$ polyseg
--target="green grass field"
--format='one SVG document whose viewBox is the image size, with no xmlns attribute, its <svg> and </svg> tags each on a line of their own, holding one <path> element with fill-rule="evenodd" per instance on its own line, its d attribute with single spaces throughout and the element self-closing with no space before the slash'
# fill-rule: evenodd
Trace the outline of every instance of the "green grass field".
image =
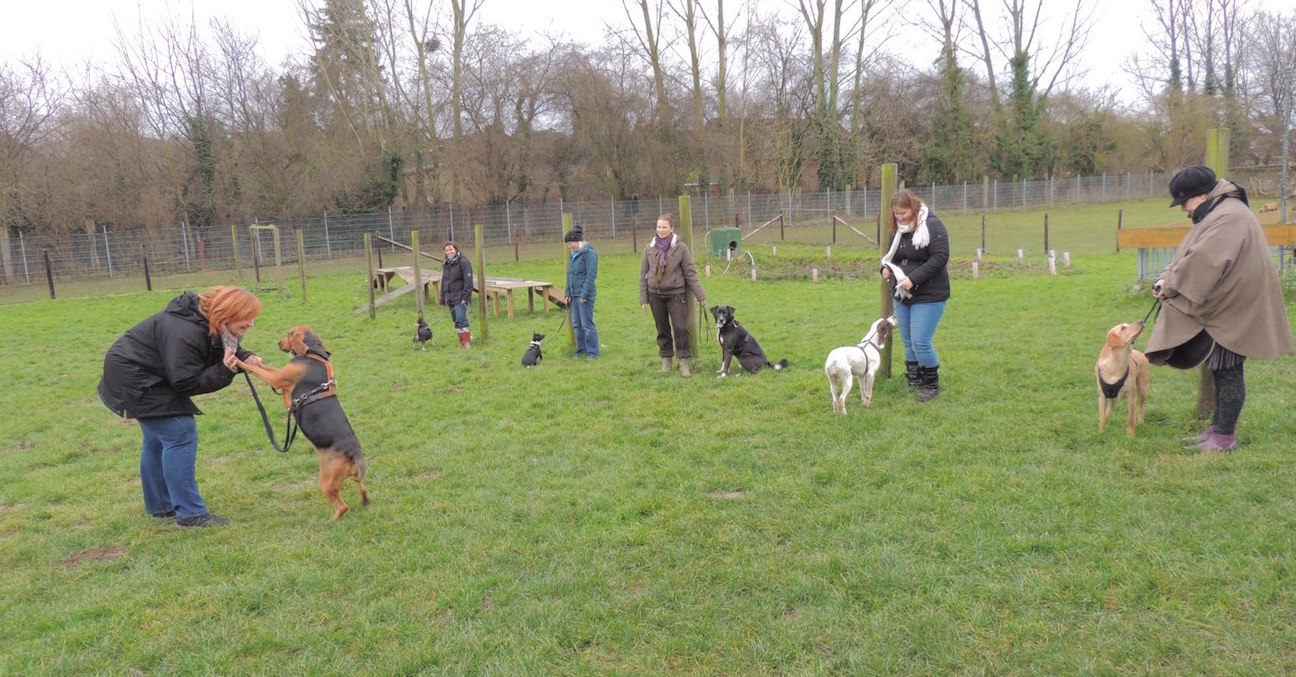
<svg viewBox="0 0 1296 677">
<path fill-rule="evenodd" d="M 244 345 L 281 364 L 274 342 L 294 323 L 311 323 L 334 353 L 341 399 L 366 448 L 373 505 L 362 509 L 352 485 L 343 491 L 353 510 L 337 524 L 315 484 L 316 459 L 302 438 L 288 455 L 271 450 L 244 381 L 200 399 L 198 481 L 211 508 L 234 521 L 228 528 L 181 530 L 143 515 L 138 476 L 138 429 L 113 417 L 94 394 L 104 350 L 123 330 L 163 306 L 178 289 L 0 306 L 0 371 L 10 378 L 0 393 L 0 448 L 9 469 L 0 479 L 0 674 L 742 675 L 881 674 L 1288 674 L 1296 671 L 1295 472 L 1290 461 L 1293 358 L 1247 364 L 1248 398 L 1234 455 L 1205 455 L 1184 450 L 1180 438 L 1204 427 L 1194 414 L 1197 373 L 1154 368 L 1146 423 L 1129 439 L 1119 424 L 1097 432 L 1093 362 L 1110 325 L 1144 318 L 1152 299 L 1135 289 L 1135 253 L 1097 253 L 1069 243 L 1074 265 L 1048 276 L 1039 248 L 1027 263 L 993 246 L 985 275 L 972 280 L 966 231 L 953 224 L 956 246 L 954 294 L 937 337 L 944 391 L 933 403 L 916 404 L 900 379 L 879 381 L 870 409 L 852 392 L 848 416 L 832 415 L 822 364 L 830 348 L 856 342 L 879 312 L 875 249 L 843 247 L 824 260 L 822 244 L 753 247 L 761 280 L 713 259 L 707 300 L 732 305 L 773 359 L 788 358 L 791 370 L 715 379 L 719 350 L 704 338 L 694 379 L 659 373 L 651 318 L 637 306 L 637 255 L 608 252 L 602 258 L 597 316 L 605 355 L 596 362 L 568 360 L 559 313 L 489 317 L 489 336 L 461 352 L 442 308 L 431 308 L 438 347 L 411 351 L 415 307 L 410 295 L 369 315 L 351 311 L 368 297 L 361 272 L 311 277 L 309 294 L 262 292 L 266 309 Z M 494 275 L 563 280 L 563 247 L 555 242 L 551 258 L 492 265 Z M 551 333 L 543 364 L 527 371 L 519 361 L 533 330 Z M 841 266 L 846 272 L 811 283 L 802 266 Z M 273 395 L 261 388 L 279 432 L 284 422 Z"/>
</svg>

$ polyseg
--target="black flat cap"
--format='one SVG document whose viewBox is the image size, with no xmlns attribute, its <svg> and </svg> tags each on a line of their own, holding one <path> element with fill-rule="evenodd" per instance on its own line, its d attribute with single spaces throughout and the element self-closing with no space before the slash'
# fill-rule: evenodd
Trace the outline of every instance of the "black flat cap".
<svg viewBox="0 0 1296 677">
<path fill-rule="evenodd" d="M 1185 168 L 1174 175 L 1169 184 L 1169 190 L 1173 199 L 1169 206 L 1173 207 L 1181 205 L 1190 198 L 1210 193 L 1218 182 L 1215 172 L 1209 167 L 1202 165 L 1197 165 Z"/>
</svg>

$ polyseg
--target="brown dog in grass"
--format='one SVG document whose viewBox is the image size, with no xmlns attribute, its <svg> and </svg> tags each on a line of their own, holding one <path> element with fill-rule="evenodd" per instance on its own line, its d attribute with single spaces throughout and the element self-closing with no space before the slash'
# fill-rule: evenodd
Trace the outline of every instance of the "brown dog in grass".
<svg viewBox="0 0 1296 677">
<path fill-rule="evenodd" d="M 370 499 L 364 480 L 366 466 L 360 443 L 336 396 L 336 383 L 328 352 L 321 340 L 309 327 L 301 325 L 292 328 L 279 343 L 279 348 L 293 357 L 282 369 L 238 363 L 242 369 L 255 375 L 273 388 L 283 392 L 285 405 L 292 414 L 300 430 L 315 448 L 319 459 L 319 483 L 322 491 L 334 507 L 334 519 L 340 519 L 350 508 L 340 495 L 341 486 L 348 476 L 356 480 L 363 505 L 369 505 Z"/>
<path fill-rule="evenodd" d="M 1133 348 L 1133 342 L 1145 328 L 1143 322 L 1120 324 L 1110 329 L 1095 365 L 1095 369 L 1098 391 L 1098 420 L 1100 432 L 1105 430 L 1107 421 L 1114 409 L 1118 399 L 1124 398 L 1128 401 L 1127 435 L 1134 436 L 1137 423 L 1144 421 L 1143 408 L 1149 389 L 1150 365 L 1143 353 Z"/>
</svg>

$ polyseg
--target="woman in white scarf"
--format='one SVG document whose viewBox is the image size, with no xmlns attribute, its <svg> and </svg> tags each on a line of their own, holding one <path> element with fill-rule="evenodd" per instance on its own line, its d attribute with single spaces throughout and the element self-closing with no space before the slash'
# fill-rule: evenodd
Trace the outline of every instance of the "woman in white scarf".
<svg viewBox="0 0 1296 677">
<path fill-rule="evenodd" d="M 895 312 L 905 352 L 907 378 L 910 386 L 916 389 L 916 399 L 921 402 L 929 401 L 939 394 L 939 359 L 931 343 L 950 295 L 950 283 L 948 274 L 949 246 L 948 232 L 943 224 L 913 192 L 906 189 L 896 193 L 891 202 L 891 231 L 893 238 L 890 248 L 881 261 L 881 275 L 894 283 Z"/>
</svg>

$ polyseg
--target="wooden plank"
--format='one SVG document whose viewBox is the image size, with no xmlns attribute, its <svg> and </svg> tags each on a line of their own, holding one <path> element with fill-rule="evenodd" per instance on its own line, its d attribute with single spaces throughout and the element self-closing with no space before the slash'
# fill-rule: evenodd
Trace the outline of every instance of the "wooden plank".
<svg viewBox="0 0 1296 677">
<path fill-rule="evenodd" d="M 1177 247 L 1190 228 L 1189 226 L 1167 226 L 1146 228 L 1124 229 L 1118 231 L 1117 241 L 1120 248 L 1163 248 L 1172 249 Z M 1296 226 L 1276 224 L 1262 226 L 1268 242 L 1271 246 L 1291 247 L 1296 244 Z"/>
<path fill-rule="evenodd" d="M 414 291 L 416 287 L 413 285 L 404 285 L 375 299 L 373 304 L 375 308 L 380 307 L 395 299 Z M 367 311 L 369 307 L 367 303 L 353 310 L 358 313 Z"/>
<path fill-rule="evenodd" d="M 1161 227 L 1126 229 L 1119 230 L 1117 234 L 1117 241 L 1120 249 L 1133 248 L 1176 248 L 1189 230 L 1189 226 L 1172 226 L 1170 227 Z"/>
</svg>

